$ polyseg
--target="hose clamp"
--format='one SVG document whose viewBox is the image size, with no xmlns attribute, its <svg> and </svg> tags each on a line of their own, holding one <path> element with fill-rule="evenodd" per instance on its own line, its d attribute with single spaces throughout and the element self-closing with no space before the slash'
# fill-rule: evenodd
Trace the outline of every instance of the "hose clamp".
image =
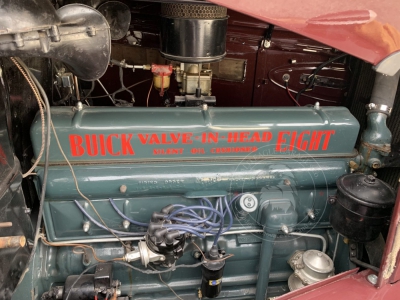
<svg viewBox="0 0 400 300">
<path fill-rule="evenodd" d="M 378 104 L 370 103 L 366 105 L 366 109 L 369 111 L 382 112 L 390 116 L 392 109 L 392 108 L 387 105 L 382 104 Z"/>
</svg>

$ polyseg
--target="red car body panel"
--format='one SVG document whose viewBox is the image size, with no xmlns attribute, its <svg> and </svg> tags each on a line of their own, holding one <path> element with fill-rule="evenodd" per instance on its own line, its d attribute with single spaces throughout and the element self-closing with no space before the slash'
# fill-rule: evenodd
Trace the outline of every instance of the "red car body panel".
<svg viewBox="0 0 400 300">
<path fill-rule="evenodd" d="M 299 1 L 295 0 L 278 1 L 258 0 L 210 0 L 218 4 L 292 31 L 308 37 L 376 65 L 389 55 L 400 50 L 400 0 L 385 0 L 381 1 L 371 0 L 332 0 L 328 1 L 312 0 Z"/>
<path fill-rule="evenodd" d="M 399 284 L 395 285 L 386 285 L 380 289 L 378 289 L 367 280 L 368 275 L 374 272 L 367 270 L 357 273 L 358 268 L 340 274 L 318 283 L 306 287 L 286 294 L 280 297 L 277 297 L 276 300 L 315 300 L 319 299 L 330 300 L 346 299 L 359 300 L 374 300 L 379 299 L 392 300 L 399 299 Z"/>
</svg>

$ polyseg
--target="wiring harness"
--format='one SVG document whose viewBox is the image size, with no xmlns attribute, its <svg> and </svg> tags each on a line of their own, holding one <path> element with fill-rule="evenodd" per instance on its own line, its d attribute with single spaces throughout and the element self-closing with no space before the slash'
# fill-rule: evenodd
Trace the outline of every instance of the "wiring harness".
<svg viewBox="0 0 400 300">
<path fill-rule="evenodd" d="M 147 233 L 157 245 L 162 240 L 171 241 L 181 235 L 186 234 L 194 235 L 202 239 L 207 235 L 214 235 L 214 245 L 216 245 L 220 236 L 224 233 L 230 230 L 233 224 L 233 215 L 231 209 L 232 204 L 243 194 L 238 194 L 228 201 L 226 196 L 217 198 L 215 205 L 207 198 L 198 199 L 199 203 L 198 205 L 187 206 L 179 204 L 172 204 L 165 207 L 159 212 L 154 212 L 149 223 L 145 223 L 134 220 L 122 213 L 113 199 L 109 198 L 110 204 L 120 217 L 134 225 L 147 228 Z M 117 235 L 126 236 L 139 236 L 144 235 L 144 232 L 126 232 L 108 228 L 93 218 L 76 199 L 75 204 L 88 220 L 98 227 L 108 231 Z M 225 227 L 225 220 L 227 224 Z"/>
</svg>

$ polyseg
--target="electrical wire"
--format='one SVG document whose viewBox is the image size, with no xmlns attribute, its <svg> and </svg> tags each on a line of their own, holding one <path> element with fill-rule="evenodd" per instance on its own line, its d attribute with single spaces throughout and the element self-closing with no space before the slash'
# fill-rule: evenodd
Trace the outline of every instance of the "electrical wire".
<svg viewBox="0 0 400 300">
<path fill-rule="evenodd" d="M 98 96 L 90 96 L 86 98 L 90 99 L 94 99 L 101 98 L 109 96 L 112 96 L 112 94 L 109 94 L 106 90 L 106 94 Z M 144 80 L 143 80 L 134 84 L 131 85 L 125 88 L 129 89 L 132 88 L 142 83 L 146 82 L 150 80 L 153 80 L 151 79 L 146 79 Z"/>
<path fill-rule="evenodd" d="M 221 213 L 223 216 L 221 220 L 220 221 L 220 227 L 216 235 L 215 236 L 214 240 L 213 245 L 217 245 L 217 243 L 221 234 L 222 234 L 224 223 L 223 204 L 222 206 L 221 196 L 218 200 L 219 204 L 219 208 Z"/>
<path fill-rule="evenodd" d="M 78 181 L 73 168 L 70 162 L 65 154 L 61 145 L 56 131 L 52 122 L 51 121 L 51 125 L 54 136 L 55 139 L 59 149 L 64 159 L 68 165 L 70 169 L 72 176 L 73 177 L 76 189 L 80 196 L 87 201 L 101 222 L 107 229 L 106 230 L 110 232 L 113 236 L 119 240 L 122 245 L 127 249 L 130 250 L 130 248 L 115 234 L 110 229 L 100 215 L 90 199 L 83 194 L 79 188 L 79 186 Z"/>
<path fill-rule="evenodd" d="M 151 83 L 149 91 L 147 96 L 146 105 L 148 108 L 150 94 L 154 83 L 154 81 L 151 82 L 153 83 Z"/>
<path fill-rule="evenodd" d="M 110 95 L 104 86 L 98 78 L 97 80 L 96 80 L 106 93 L 106 96 L 108 96 L 113 104 L 116 105 L 116 103 L 115 98 L 114 100 L 111 93 Z"/>
<path fill-rule="evenodd" d="M 180 300 L 185 300 L 179 296 L 173 289 L 172 287 L 163 280 L 161 274 L 158 274 L 160 280 L 165 286 L 169 288 L 174 295 Z"/>
<path fill-rule="evenodd" d="M 163 280 L 161 274 L 158 274 L 160 280 L 165 286 L 169 288 L 172 293 L 180 300 L 185 300 L 179 296 L 173 289 L 170 285 Z M 155 271 L 157 270 L 153 267 L 154 266 L 149 265 L 149 267 Z"/>
<path fill-rule="evenodd" d="M 39 209 L 36 227 L 33 246 L 31 252 L 27 265 L 29 266 L 35 254 L 39 239 L 41 221 L 43 216 L 43 210 L 46 191 L 47 184 L 47 180 L 49 165 L 49 153 L 51 137 L 50 136 L 50 128 L 51 120 L 50 105 L 47 96 L 44 91 L 42 87 L 36 78 L 32 74 L 27 66 L 18 58 L 11 57 L 12 62 L 15 64 L 20 71 L 22 67 L 26 73 L 22 72 L 23 75 L 28 82 L 34 94 L 38 101 L 44 101 L 45 105 L 46 113 L 46 126 L 45 151 L 46 149 L 45 158 L 44 168 L 43 175 L 43 180 L 41 188 L 41 193 L 39 203 Z M 22 281 L 26 273 L 25 271 L 18 282 Z M 41 99 L 38 90 L 42 93 L 43 99 Z M 29 79 L 33 80 L 33 84 Z"/>
<path fill-rule="evenodd" d="M 82 102 L 87 100 L 91 94 L 94 90 L 95 86 L 95 81 L 91 81 L 91 88 L 87 94 L 83 99 Z"/>
<path fill-rule="evenodd" d="M 206 260 L 207 262 L 207 259 L 200 247 L 192 240 L 193 245 L 198 249 L 202 256 L 205 262 Z M 230 258 L 234 256 L 234 254 L 229 254 L 222 258 L 214 260 L 211 261 L 215 262 L 222 261 Z"/>
<path fill-rule="evenodd" d="M 300 106 L 299 102 L 295 99 L 291 93 L 289 88 L 288 81 L 285 82 L 286 90 L 287 92 L 292 101 L 298 106 Z"/>
<path fill-rule="evenodd" d="M 195 264 L 189 265 L 181 264 L 183 265 L 174 265 L 170 268 L 163 270 L 154 270 L 156 271 L 148 270 L 144 270 L 133 266 L 125 262 L 119 261 L 105 261 L 107 262 L 111 262 L 115 264 L 119 264 L 127 267 L 136 271 L 140 272 L 144 274 L 160 274 L 169 272 L 174 271 L 179 268 L 196 268 L 202 265 L 204 263 L 200 262 Z M 76 279 L 72 284 L 64 300 L 68 300 L 70 296 L 72 289 L 82 276 L 101 263 L 97 262 L 88 267 L 82 272 L 80 273 Z"/>
<path fill-rule="evenodd" d="M 40 95 L 37 90 L 33 88 L 34 84 L 34 83 L 29 75 L 25 71 L 22 66 L 21 67 L 15 59 L 15 58 L 11 57 L 12 62 L 13 62 L 22 74 L 27 81 L 31 88 L 34 94 L 38 104 L 40 113 L 41 121 L 41 135 L 42 141 L 40 150 L 35 162 L 34 163 L 30 169 L 25 173 L 21 176 L 24 178 L 33 174 L 33 172 L 37 166 L 41 159 L 43 155 L 45 146 L 45 126 L 44 107 L 43 100 L 41 101 Z"/>
<path fill-rule="evenodd" d="M 129 218 L 121 212 L 117 206 L 112 198 L 109 198 L 109 201 L 113 207 L 116 212 L 124 219 L 128 221 L 133 224 L 138 225 L 136 226 L 148 227 L 149 224 L 148 223 L 144 223 L 133 220 Z"/>
<path fill-rule="evenodd" d="M 81 277 L 95 267 L 102 263 L 98 262 L 97 262 L 88 267 L 80 274 L 72 284 L 65 298 L 65 300 L 68 300 L 70 296 L 72 289 L 75 285 L 81 278 Z M 107 261 L 105 262 L 109 262 L 111 261 Z"/>
<path fill-rule="evenodd" d="M 73 93 L 71 88 L 69 88 L 69 91 L 67 95 L 61 99 L 55 102 L 52 103 L 57 106 L 63 104 L 65 104 L 65 101 L 72 96 L 72 92 Z"/>
<path fill-rule="evenodd" d="M 90 200 L 80 191 L 76 177 L 73 169 L 61 146 L 55 129 L 51 120 L 50 105 L 46 94 L 44 90 L 38 81 L 30 71 L 28 67 L 18 58 L 11 57 L 11 59 L 16 66 L 20 66 L 26 72 L 22 72 L 22 73 L 28 82 L 31 88 L 38 100 L 46 108 L 47 118 L 47 122 L 48 128 L 52 128 L 54 136 L 61 153 L 69 166 L 75 183 L 76 188 L 81 197 L 85 199 L 90 204 L 92 208 L 95 212 L 98 217 L 109 231 L 111 230 L 105 223 L 99 214 Z M 47 131 L 46 146 L 46 154 L 44 170 L 42 189 L 42 193 L 40 199 L 38 219 L 38 227 L 36 231 L 35 236 L 34 247 L 32 248 L 32 252 L 36 247 L 40 230 L 40 221 L 43 215 L 43 206 L 47 181 L 49 159 L 50 137 L 50 130 Z M 129 249 L 123 242 L 119 237 L 111 232 L 121 243 L 125 248 Z"/>
<path fill-rule="evenodd" d="M 295 100 L 298 102 L 299 102 L 300 95 L 306 91 L 311 89 L 314 84 L 315 80 L 316 74 L 326 66 L 335 61 L 347 56 L 346 52 L 342 54 L 332 58 L 318 66 L 308 78 L 311 79 L 308 85 L 297 93 Z"/>
<path fill-rule="evenodd" d="M 89 220 L 91 222 L 96 225 L 96 226 L 112 233 L 115 235 L 120 234 L 118 235 L 133 236 L 142 236 L 146 233 L 142 232 L 124 232 L 113 229 L 106 227 L 98 222 L 86 212 L 86 211 L 80 204 L 77 200 L 74 200 L 75 203 L 79 209 Z"/>
<path fill-rule="evenodd" d="M 189 233 L 204 239 L 207 233 L 215 235 L 214 244 L 215 246 L 220 236 L 220 235 L 230 230 L 233 224 L 233 216 L 230 207 L 242 194 L 238 194 L 228 202 L 226 196 L 224 199 L 225 209 L 221 197 L 216 202 L 215 209 L 212 205 L 211 201 L 206 198 L 199 198 L 201 205 L 188 206 L 177 204 L 171 206 L 180 208 L 164 216 L 166 223 L 165 222 L 161 224 L 161 228 L 166 228 L 170 231 L 178 231 L 182 234 Z M 114 229 L 107 228 L 98 222 L 92 217 L 88 213 L 77 200 L 74 200 L 75 204 L 84 215 L 94 224 L 98 227 L 108 231 L 116 235 L 129 236 L 142 236 L 144 232 L 136 233 L 119 231 Z M 149 224 L 136 221 L 129 218 L 120 211 L 112 198 L 108 198 L 110 203 L 119 216 L 133 224 L 144 227 L 148 227 Z M 224 219 L 227 214 L 229 218 L 228 226 L 224 229 Z M 195 212 L 195 210 L 199 210 L 203 211 L 205 217 L 202 217 Z M 216 217 L 219 217 L 219 222 L 208 222 L 212 217 L 216 221 Z M 177 215 L 189 216 L 189 219 L 174 217 Z M 211 213 L 207 216 L 204 211 L 210 211 Z M 205 207 L 204 202 L 210 205 Z M 173 221 L 177 223 L 170 223 Z"/>
<path fill-rule="evenodd" d="M 195 264 L 188 265 L 184 264 L 176 265 L 172 265 L 171 268 L 170 268 L 163 270 L 158 270 L 154 271 L 150 270 L 144 270 L 133 266 L 128 263 L 121 261 L 113 261 L 114 263 L 123 265 L 136 271 L 140 272 L 144 274 L 158 274 L 167 273 L 173 271 L 174 271 L 179 268 L 196 268 L 202 265 L 203 263 L 204 262 L 200 262 Z"/>
</svg>

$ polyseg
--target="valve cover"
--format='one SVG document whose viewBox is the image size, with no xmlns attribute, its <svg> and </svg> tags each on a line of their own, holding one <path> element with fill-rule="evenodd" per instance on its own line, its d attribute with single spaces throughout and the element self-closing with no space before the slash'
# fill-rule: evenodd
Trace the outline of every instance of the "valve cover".
<svg viewBox="0 0 400 300">
<path fill-rule="evenodd" d="M 80 111 L 65 107 L 54 107 L 52 111 L 52 119 L 61 145 L 74 170 L 81 192 L 92 200 L 100 215 L 106 216 L 107 225 L 115 229 L 132 232 L 145 230 L 131 225 L 126 227 L 107 199 L 112 197 L 119 209 L 127 216 L 140 222 L 149 222 L 152 213 L 171 203 L 191 204 L 198 197 L 214 197 L 242 192 L 256 193 L 260 208 L 265 206 L 274 194 L 278 210 L 289 210 L 277 217 L 304 220 L 311 206 L 321 211 L 314 222 L 329 222 L 329 214 L 325 211 L 326 199 L 337 178 L 349 172 L 348 162 L 357 155 L 354 147 L 360 125 L 345 107 L 257 108 L 198 108 L 129 108 L 85 107 Z M 44 212 L 44 217 L 49 240 L 55 241 L 112 237 L 108 232 L 91 224 L 88 228 L 88 221 L 78 208 L 74 200 L 78 200 L 91 216 L 96 219 L 96 215 L 77 192 L 73 178 L 53 136 L 50 151 L 50 164 Z M 39 154 L 41 143 L 40 116 L 36 117 L 31 129 L 31 135 L 35 156 Z M 256 209 L 248 214 L 249 222 L 246 226 L 256 226 L 260 209 Z M 37 168 L 39 190 L 43 174 L 42 163 Z M 280 225 L 271 218 L 271 229 Z M 270 189 L 277 189 L 275 195 Z M 263 195 L 265 189 L 270 191 Z M 236 226 L 241 226 L 238 220 Z"/>
</svg>

